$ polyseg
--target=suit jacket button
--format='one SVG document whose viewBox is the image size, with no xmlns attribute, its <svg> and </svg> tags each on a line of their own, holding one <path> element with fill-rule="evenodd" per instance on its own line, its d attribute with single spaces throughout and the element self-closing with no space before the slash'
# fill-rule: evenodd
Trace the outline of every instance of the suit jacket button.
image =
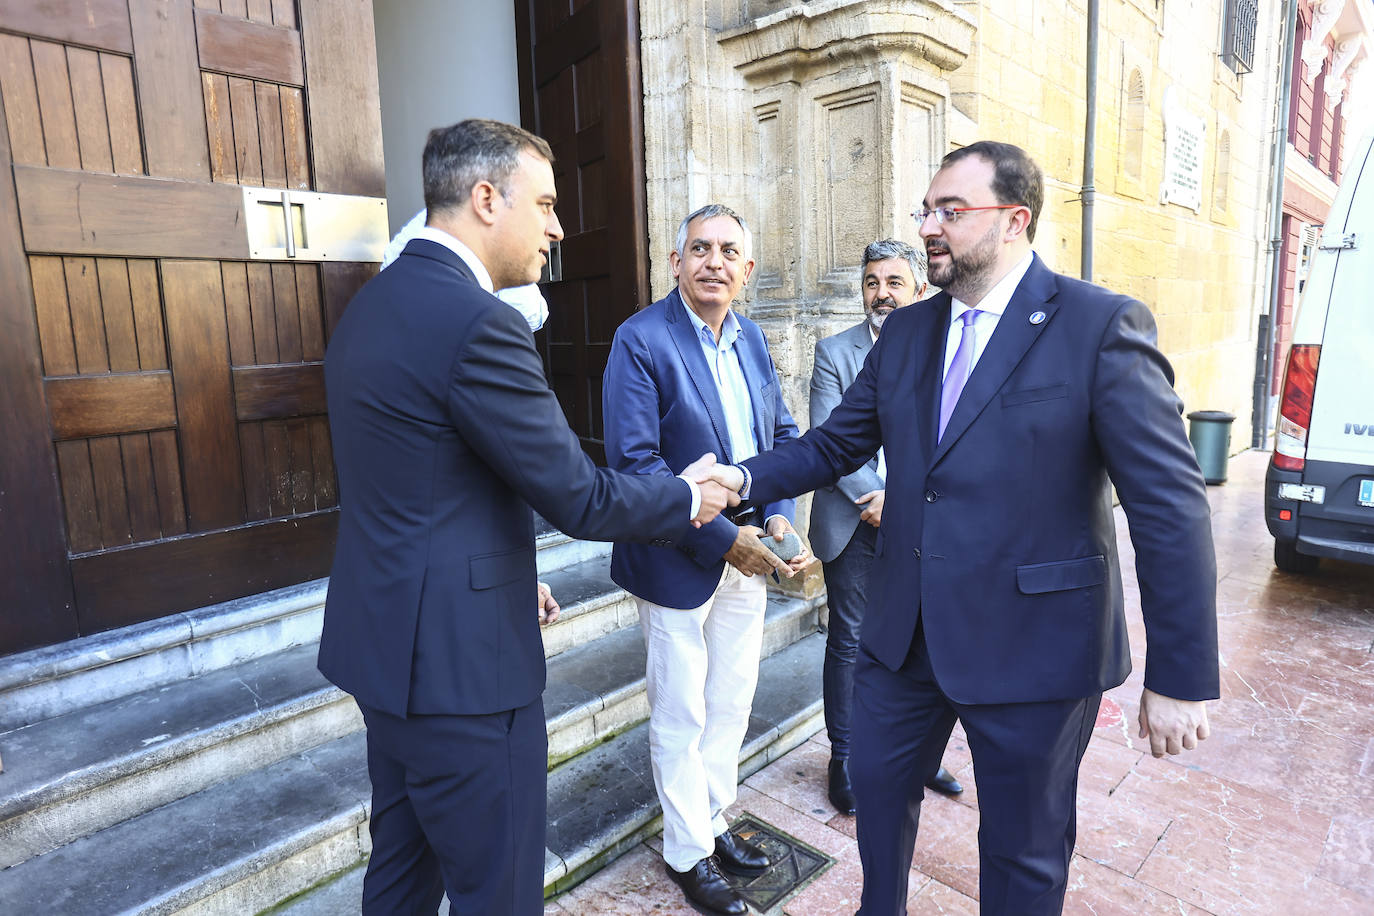
<svg viewBox="0 0 1374 916">
<path fill-rule="evenodd" d="M 921 557 L 921 550 L 918 548 L 913 548 L 913 554 L 915 558 L 920 559 Z"/>
<path fill-rule="evenodd" d="M 925 501 L 928 503 L 933 503 L 937 501 L 939 497 L 938 493 L 932 489 L 926 491 L 924 495 Z"/>
</svg>

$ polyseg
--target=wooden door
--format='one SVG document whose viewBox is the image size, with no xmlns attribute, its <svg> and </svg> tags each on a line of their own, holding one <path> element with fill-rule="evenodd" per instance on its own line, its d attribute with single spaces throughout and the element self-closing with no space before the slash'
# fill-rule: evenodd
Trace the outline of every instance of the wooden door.
<svg viewBox="0 0 1374 916">
<path fill-rule="evenodd" d="M 516 17 L 523 125 L 548 140 L 556 157 L 555 172 L 559 197 L 557 211 L 566 235 L 561 252 L 562 280 L 543 286 L 551 314 L 539 341 L 550 383 L 589 455 L 604 465 L 601 385 L 613 335 L 620 323 L 649 301 L 642 95 L 639 62 L 638 10 L 636 0 L 516 0 Z"/>
<path fill-rule="evenodd" d="M 243 186 L 382 197 L 384 187 L 371 0 L 0 0 L 0 366 L 5 434 L 0 443 L 0 654 L 53 642 L 327 575 L 336 525 L 337 495 L 325 411 L 321 362 L 329 329 L 356 287 L 376 270 L 372 264 L 256 260 L 245 240 Z"/>
</svg>

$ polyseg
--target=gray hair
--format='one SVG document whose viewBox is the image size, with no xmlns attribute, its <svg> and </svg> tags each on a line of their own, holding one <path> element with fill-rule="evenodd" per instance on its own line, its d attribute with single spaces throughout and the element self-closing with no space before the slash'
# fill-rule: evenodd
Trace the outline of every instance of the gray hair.
<svg viewBox="0 0 1374 916">
<path fill-rule="evenodd" d="M 486 119 L 468 119 L 449 127 L 432 129 L 428 135 L 422 158 L 423 188 L 426 208 L 431 214 L 456 207 L 466 200 L 477 183 L 487 180 L 506 196 L 508 183 L 518 166 L 521 153 L 528 152 L 553 163 L 553 154 L 546 140 L 517 126 Z"/>
<path fill-rule="evenodd" d="M 877 261 L 900 258 L 908 261 L 918 290 L 927 280 L 927 259 L 925 254 L 909 244 L 893 239 L 885 239 L 871 243 L 865 247 L 862 260 L 862 272 L 866 272 L 868 264 Z"/>
<path fill-rule="evenodd" d="M 680 224 L 676 239 L 675 252 L 681 257 L 686 244 L 689 224 L 696 219 L 709 219 L 721 216 L 726 216 L 735 220 L 742 230 L 743 238 L 742 242 L 744 258 L 749 258 L 752 248 L 752 234 L 742 217 L 728 207 L 721 204 L 712 203 L 702 207 L 685 217 Z"/>
</svg>

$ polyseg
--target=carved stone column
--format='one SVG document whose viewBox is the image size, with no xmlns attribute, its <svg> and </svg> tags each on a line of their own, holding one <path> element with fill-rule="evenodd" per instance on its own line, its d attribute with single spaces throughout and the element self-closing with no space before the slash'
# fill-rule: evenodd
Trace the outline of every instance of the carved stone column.
<svg viewBox="0 0 1374 916">
<path fill-rule="evenodd" d="M 861 318 L 858 263 L 865 245 L 884 236 L 916 242 L 916 228 L 911 216 L 947 147 L 948 72 L 962 64 L 970 48 L 975 27 L 949 3 L 936 0 L 832 0 L 789 6 L 724 33 L 718 42 L 753 92 L 748 113 L 756 145 L 756 180 L 751 189 L 761 226 L 755 241 L 757 276 L 750 313 L 796 356 L 787 370 L 808 377 L 813 342 Z"/>
</svg>

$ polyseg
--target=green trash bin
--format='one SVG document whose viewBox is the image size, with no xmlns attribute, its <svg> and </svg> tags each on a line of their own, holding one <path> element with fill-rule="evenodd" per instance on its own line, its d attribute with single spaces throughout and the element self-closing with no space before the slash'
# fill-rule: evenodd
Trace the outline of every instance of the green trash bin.
<svg viewBox="0 0 1374 916">
<path fill-rule="evenodd" d="M 1224 483 L 1227 478 L 1227 463 L 1229 452 L 1231 425 L 1236 417 L 1231 413 L 1215 410 L 1200 410 L 1188 413 L 1189 427 L 1189 437 L 1206 483 L 1210 485 Z"/>
</svg>

